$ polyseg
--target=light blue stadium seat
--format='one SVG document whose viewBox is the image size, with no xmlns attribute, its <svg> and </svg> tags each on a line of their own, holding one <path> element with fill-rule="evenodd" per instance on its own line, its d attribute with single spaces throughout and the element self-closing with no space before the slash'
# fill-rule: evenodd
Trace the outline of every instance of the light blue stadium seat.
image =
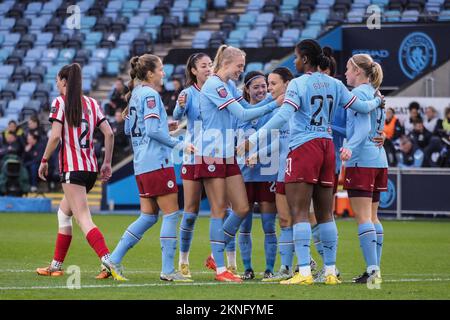
<svg viewBox="0 0 450 320">
<path fill-rule="evenodd" d="M 41 14 L 47 14 L 45 15 L 52 14 L 61 6 L 62 0 L 52 0 L 54 1 L 46 2 L 43 6 L 43 7 L 41 11 Z"/>
<path fill-rule="evenodd" d="M 19 98 L 21 96 L 26 96 L 31 97 L 35 90 L 36 90 L 37 84 L 34 82 L 25 82 L 21 84 L 18 94 Z"/>
<path fill-rule="evenodd" d="M 9 31 L 14 27 L 15 23 L 16 22 L 14 18 L 4 18 L 3 16 L 1 20 L 0 18 L 0 31 Z"/>
<path fill-rule="evenodd" d="M 350 23 L 360 23 L 363 21 L 364 15 L 364 11 L 360 9 L 352 9 L 347 15 L 347 21 Z"/>
<path fill-rule="evenodd" d="M 4 62 L 9 56 L 10 55 L 9 50 L 4 49 L 0 49 L 0 64 Z"/>
<path fill-rule="evenodd" d="M 207 47 L 212 34 L 212 31 L 198 31 L 195 36 L 192 42 L 192 47 L 195 48 L 205 48 Z"/>
<path fill-rule="evenodd" d="M 279 46 L 284 47 L 290 47 L 295 45 L 300 37 L 301 32 L 300 30 L 295 28 L 296 29 L 285 29 L 282 34 L 282 36 L 279 40 Z"/>
<path fill-rule="evenodd" d="M 119 48 L 115 48 L 111 50 L 108 57 L 109 62 L 110 61 L 117 61 L 122 62 L 125 60 L 128 53 L 128 52 L 125 51 Z"/>
<path fill-rule="evenodd" d="M 372 4 L 377 5 L 381 7 L 387 6 L 389 2 L 389 0 L 372 0 L 371 3 Z"/>
<path fill-rule="evenodd" d="M 417 22 L 420 14 L 418 10 L 406 10 L 402 12 L 401 18 L 401 22 Z"/>
<path fill-rule="evenodd" d="M 140 3 L 139 12 L 144 12 L 149 13 L 154 10 L 154 9 L 159 2 L 159 0 L 145 0 Z"/>
<path fill-rule="evenodd" d="M 226 9 L 228 7 L 228 3 L 227 0 L 214 0 L 213 3 L 213 7 L 216 9 Z"/>
<path fill-rule="evenodd" d="M 399 10 L 387 10 L 389 11 L 385 11 L 383 15 L 383 20 L 387 22 L 399 22 L 401 17 L 401 14 Z"/>
<path fill-rule="evenodd" d="M 255 24 L 257 15 L 253 14 L 245 13 L 247 14 L 244 14 L 240 15 L 238 23 L 235 25 L 238 27 L 247 27 L 251 28 Z"/>
<path fill-rule="evenodd" d="M 244 43 L 242 45 L 243 47 L 256 48 L 260 47 L 262 39 L 265 34 L 264 32 L 258 29 L 253 29 L 247 33 Z"/>
<path fill-rule="evenodd" d="M 247 64 L 245 70 L 245 74 L 252 71 L 263 71 L 263 63 L 259 62 L 252 62 Z"/>
<path fill-rule="evenodd" d="M 103 37 L 103 33 L 101 32 L 91 32 L 86 35 L 86 38 L 84 42 L 85 46 L 92 46 L 96 47 L 99 44 Z"/>
<path fill-rule="evenodd" d="M 354 3 L 352 5 L 352 9 L 362 9 L 366 10 L 366 9 L 370 4 L 371 6 L 371 0 L 354 0 Z"/>
<path fill-rule="evenodd" d="M 142 16 L 134 16 L 130 21 L 128 25 L 128 30 L 131 31 L 134 29 L 140 31 L 144 26 L 146 22 L 146 19 Z"/>
<path fill-rule="evenodd" d="M 450 21 L 450 10 L 444 10 L 440 12 L 438 19 L 438 21 Z"/>
<path fill-rule="evenodd" d="M 37 38 L 35 44 L 39 46 L 43 46 L 47 47 L 50 42 L 51 42 L 53 38 L 53 34 L 49 32 L 45 32 L 37 35 Z"/>
<path fill-rule="evenodd" d="M 121 34 L 119 39 L 117 43 L 118 46 L 123 46 L 130 45 L 136 37 L 139 32 L 139 30 L 137 29 L 131 29 L 131 30 L 124 32 Z"/>
<path fill-rule="evenodd" d="M 117 76 L 120 72 L 120 64 L 118 60 L 114 61 L 108 61 L 108 63 L 106 65 L 105 74 L 109 76 Z"/>
<path fill-rule="evenodd" d="M 7 79 L 13 74 L 14 70 L 14 66 L 12 65 L 0 65 L 0 79 Z"/>
<path fill-rule="evenodd" d="M 45 62 L 47 61 L 52 63 L 56 60 L 57 56 L 58 58 L 59 50 L 55 48 L 50 48 L 52 49 L 44 50 L 42 56 L 41 61 Z"/>
<path fill-rule="evenodd" d="M 56 58 L 56 63 L 61 64 L 67 64 L 71 63 L 76 54 L 76 50 L 72 48 L 65 48 L 67 49 L 62 49 L 59 53 L 57 60 Z"/>
<path fill-rule="evenodd" d="M 188 10 L 187 17 L 187 24 L 190 26 L 196 26 L 200 25 L 202 16 L 202 12 L 201 9 L 197 8 L 192 8 L 191 6 Z"/>
<path fill-rule="evenodd" d="M 255 25 L 257 27 L 265 27 L 270 26 L 274 18 L 274 14 L 272 13 L 262 13 L 258 15 Z"/>
<path fill-rule="evenodd" d="M 0 118 L 0 131 L 5 131 L 3 130 L 7 129 L 9 120 L 8 118 L 2 118 L 4 117 Z"/>
<path fill-rule="evenodd" d="M 192 0 L 190 4 L 190 7 L 193 8 L 197 8 L 202 10 L 202 12 L 205 12 L 207 8 L 207 1 L 201 0 Z"/>
<path fill-rule="evenodd" d="M 246 34 L 245 31 L 241 30 L 234 30 L 232 31 L 231 31 L 227 40 L 226 43 L 230 45 L 239 47 L 241 43 L 245 38 Z"/>
<path fill-rule="evenodd" d="M 90 30 L 95 26 L 97 19 L 96 17 L 90 16 L 86 16 L 82 15 L 80 19 L 81 26 L 81 30 Z"/>
<path fill-rule="evenodd" d="M 171 77 L 175 67 L 173 64 L 164 64 L 163 67 L 165 75 L 166 80 L 167 79 Z"/>
<path fill-rule="evenodd" d="M 98 71 L 96 67 L 92 65 L 87 65 L 82 68 L 82 75 L 83 79 L 86 78 L 93 80 L 97 79 L 98 75 Z"/>
<path fill-rule="evenodd" d="M 92 62 L 99 62 L 104 63 L 106 60 L 109 54 L 109 49 L 105 48 L 99 48 L 94 50 L 92 56 L 90 60 Z"/>
<path fill-rule="evenodd" d="M 20 113 L 24 105 L 24 103 L 22 100 L 18 99 L 14 99 L 9 102 L 8 107 L 6 111 L 8 111 L 5 113 L 11 114 L 15 112 Z"/>
<path fill-rule="evenodd" d="M 256 0 L 251 0 L 247 6 L 247 10 L 246 11 L 247 13 L 251 13 L 258 14 L 260 10 L 261 10 L 264 5 L 264 1 Z"/>
<path fill-rule="evenodd" d="M 40 2 L 32 2 L 30 3 L 29 3 L 24 13 L 25 13 L 25 16 L 35 15 L 42 11 L 43 4 Z"/>
<path fill-rule="evenodd" d="M 40 32 L 35 34 L 39 34 L 44 28 L 49 21 L 49 16 L 47 15 L 43 15 L 45 16 L 40 16 L 36 18 L 31 20 L 31 26 L 29 27 L 29 31 L 33 33 L 33 31 L 38 31 Z"/>
<path fill-rule="evenodd" d="M 105 13 L 117 13 L 122 9 L 123 3 L 123 2 L 119 0 L 109 1 L 107 8 L 105 9 Z"/>
<path fill-rule="evenodd" d="M 135 0 L 132 1 L 128 0 L 129 1 L 125 1 L 121 10 L 123 16 L 128 16 L 127 14 L 135 15 L 134 14 L 139 11 L 138 10 L 140 5 L 140 2 Z"/>
<path fill-rule="evenodd" d="M 301 36 L 302 39 L 316 39 L 319 35 L 321 31 L 321 28 L 319 27 L 307 27 L 302 31 Z"/>
<path fill-rule="evenodd" d="M 2 3 L 0 3 L 0 16 L 2 16 L 6 14 L 11 8 L 14 4 L 16 2 L 12 0 L 10 1 L 6 1 Z"/>
</svg>

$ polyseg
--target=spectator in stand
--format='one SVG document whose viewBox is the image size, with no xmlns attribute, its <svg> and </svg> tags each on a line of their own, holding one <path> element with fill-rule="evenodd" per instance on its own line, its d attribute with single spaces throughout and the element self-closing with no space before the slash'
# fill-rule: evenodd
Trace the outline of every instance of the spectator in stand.
<svg viewBox="0 0 450 320">
<path fill-rule="evenodd" d="M 424 155 L 422 151 L 416 146 L 415 146 L 410 138 L 406 136 L 402 136 L 400 139 L 400 149 L 397 154 L 398 167 L 403 168 L 416 168 L 421 167 L 424 159 Z"/>
<path fill-rule="evenodd" d="M 106 114 L 110 116 L 114 116 L 115 115 L 115 111 L 119 109 L 122 110 L 127 106 L 127 103 L 125 99 L 125 96 L 128 92 L 128 88 L 126 87 L 122 78 L 118 77 L 115 82 L 110 98 L 110 101 L 105 104 L 105 108 Z"/>
<path fill-rule="evenodd" d="M 442 138 L 448 139 L 449 141 L 450 135 L 450 106 L 446 108 L 444 114 L 444 118 L 442 121 L 438 122 L 435 130 L 435 134 L 436 134 Z"/>
<path fill-rule="evenodd" d="M 29 119 L 27 123 L 27 128 L 25 129 L 24 140 L 24 145 L 28 144 L 27 143 L 28 137 L 27 137 L 29 133 L 31 133 L 36 136 L 37 136 L 38 140 L 38 142 L 46 142 L 46 135 L 45 133 L 40 126 L 40 122 L 37 116 L 33 115 L 29 118 Z"/>
<path fill-rule="evenodd" d="M 414 102 L 411 102 L 408 108 L 409 110 L 409 118 L 406 119 L 404 123 L 405 133 L 407 136 L 413 129 L 414 125 L 414 121 L 419 118 L 422 119 L 421 115 L 420 114 L 420 106 L 418 102 L 412 101 Z"/>
<path fill-rule="evenodd" d="M 438 126 L 438 124 L 442 122 L 442 119 L 439 119 L 436 109 L 432 106 L 430 106 L 426 108 L 425 114 L 425 118 L 423 123 L 426 129 L 433 134 L 436 134 L 436 129 Z"/>
<path fill-rule="evenodd" d="M 386 138 L 390 140 L 396 140 L 401 137 L 404 133 L 404 129 L 395 114 L 395 110 L 392 108 L 388 108 L 386 111 L 386 117 L 385 124 L 383 132 L 386 134 Z"/>
<path fill-rule="evenodd" d="M 112 164 L 114 165 L 128 155 L 129 145 L 129 140 L 124 130 L 124 125 L 125 123 L 122 116 L 122 109 L 116 109 L 115 116 L 115 122 L 111 124 L 112 129 L 114 134 L 114 150 L 120 150 L 120 152 L 114 152 L 113 155 Z"/>
<path fill-rule="evenodd" d="M 435 136 L 425 128 L 422 119 L 419 118 L 414 121 L 414 127 L 412 131 L 409 135 L 414 144 L 422 150 L 424 155 L 423 167 L 431 167 L 438 166 L 439 155 L 442 149 L 441 139 Z"/>
<path fill-rule="evenodd" d="M 8 154 L 14 154 L 20 156 L 22 153 L 22 145 L 14 132 L 9 132 L 4 139 L 3 145 L 0 151 L 0 158 Z"/>
<path fill-rule="evenodd" d="M 40 160 L 44 154 L 45 146 L 43 143 L 39 142 L 40 137 L 32 132 L 28 132 L 26 139 L 26 143 L 23 154 L 22 158 L 25 166 L 28 172 L 30 178 L 31 192 L 37 192 L 38 176 L 38 169 L 40 164 Z"/>
<path fill-rule="evenodd" d="M 174 77 L 172 80 L 174 90 L 172 91 L 167 91 L 165 95 L 164 94 L 163 102 L 166 109 L 167 114 L 172 117 L 177 101 L 178 97 L 183 88 L 182 86 L 182 82 L 180 78 Z"/>
<path fill-rule="evenodd" d="M 16 121 L 14 120 L 10 120 L 8 124 L 8 128 L 3 132 L 3 141 L 5 142 L 7 141 L 7 137 L 11 134 L 13 134 L 16 138 L 21 139 L 24 133 L 22 129 L 19 127 L 18 126 Z"/>
</svg>

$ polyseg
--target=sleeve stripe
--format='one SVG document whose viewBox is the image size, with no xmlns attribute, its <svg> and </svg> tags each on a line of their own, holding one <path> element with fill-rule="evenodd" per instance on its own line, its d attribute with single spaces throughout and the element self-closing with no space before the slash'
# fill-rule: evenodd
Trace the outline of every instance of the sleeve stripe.
<svg viewBox="0 0 450 320">
<path fill-rule="evenodd" d="M 301 107 L 299 106 L 295 103 L 292 101 L 288 99 L 285 99 L 283 103 L 287 103 L 291 105 L 292 106 L 297 110 Z"/>
<path fill-rule="evenodd" d="M 234 102 L 235 102 L 237 101 L 233 98 L 231 99 L 225 103 L 220 106 L 219 105 L 219 110 L 221 110 L 225 108 L 229 105 Z"/>
<path fill-rule="evenodd" d="M 243 96 L 242 96 L 237 99 L 235 100 L 238 102 L 240 102 L 243 98 Z"/>
<path fill-rule="evenodd" d="M 107 120 L 105 116 L 104 118 L 103 118 L 97 123 L 97 127 L 99 127 L 103 121 Z"/>
<path fill-rule="evenodd" d="M 145 116 L 144 119 L 145 120 L 151 118 L 155 118 L 160 119 L 159 115 L 155 114 L 149 114 Z"/>
<path fill-rule="evenodd" d="M 60 120 L 56 118 L 49 118 L 49 122 L 53 122 L 54 121 L 58 122 L 62 124 L 64 124 L 63 121 Z"/>
<path fill-rule="evenodd" d="M 353 96 L 351 100 L 344 106 L 344 109 L 346 109 L 350 107 L 356 100 L 356 96 Z"/>
</svg>

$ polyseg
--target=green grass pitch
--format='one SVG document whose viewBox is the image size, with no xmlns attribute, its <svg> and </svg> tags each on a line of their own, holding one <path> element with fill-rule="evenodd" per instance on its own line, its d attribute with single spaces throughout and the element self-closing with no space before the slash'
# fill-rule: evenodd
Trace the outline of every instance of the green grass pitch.
<svg viewBox="0 0 450 320">
<path fill-rule="evenodd" d="M 124 259 L 125 275 L 131 280 L 125 283 L 111 280 L 98 280 L 94 278 L 99 269 L 99 260 L 86 242 L 78 226 L 74 226 L 74 236 L 70 250 L 65 262 L 65 268 L 74 264 L 81 268 L 81 289 L 67 289 L 68 274 L 58 278 L 38 277 L 34 271 L 36 267 L 46 266 L 52 258 L 57 225 L 56 214 L 0 214 L 0 300 L 11 299 L 200 299 L 397 299 L 450 299 L 450 222 L 445 220 L 409 221 L 384 221 L 385 239 L 382 261 L 383 283 L 380 288 L 370 290 L 364 285 L 350 284 L 351 278 L 364 270 L 363 258 L 359 248 L 356 225 L 353 220 L 338 220 L 339 242 L 337 264 L 342 273 L 344 284 L 331 287 L 319 283 L 309 287 L 268 284 L 260 282 L 264 268 L 263 235 L 260 220 L 256 218 L 253 224 L 253 264 L 258 279 L 242 284 L 225 284 L 215 282 L 213 273 L 203 267 L 203 262 L 209 253 L 209 218 L 203 217 L 197 220 L 190 258 L 194 284 L 171 284 L 159 280 L 161 257 L 159 241 L 159 232 L 161 221 L 145 234 L 143 239 Z M 94 220 L 104 234 L 109 248 L 113 249 L 127 226 L 134 220 L 135 216 L 106 216 L 96 215 Z M 238 252 L 238 271 L 243 271 Z M 314 256 L 318 261 L 316 251 L 312 249 Z M 279 268 L 279 256 L 275 268 Z"/>
</svg>

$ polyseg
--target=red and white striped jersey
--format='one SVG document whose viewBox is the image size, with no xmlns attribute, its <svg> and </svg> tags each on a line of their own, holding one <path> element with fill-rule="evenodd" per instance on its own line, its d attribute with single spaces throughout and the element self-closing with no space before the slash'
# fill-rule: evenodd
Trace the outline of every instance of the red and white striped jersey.
<svg viewBox="0 0 450 320">
<path fill-rule="evenodd" d="M 90 97 L 83 96 L 83 104 L 82 121 L 80 127 L 69 127 L 65 118 L 65 107 L 64 96 L 58 96 L 52 103 L 49 118 L 49 122 L 58 121 L 63 125 L 62 131 L 60 152 L 59 155 L 59 162 L 60 172 L 83 171 L 98 172 L 98 168 L 97 161 L 94 150 L 93 136 L 95 128 L 99 126 L 106 119 L 101 109 L 96 100 Z"/>
</svg>

